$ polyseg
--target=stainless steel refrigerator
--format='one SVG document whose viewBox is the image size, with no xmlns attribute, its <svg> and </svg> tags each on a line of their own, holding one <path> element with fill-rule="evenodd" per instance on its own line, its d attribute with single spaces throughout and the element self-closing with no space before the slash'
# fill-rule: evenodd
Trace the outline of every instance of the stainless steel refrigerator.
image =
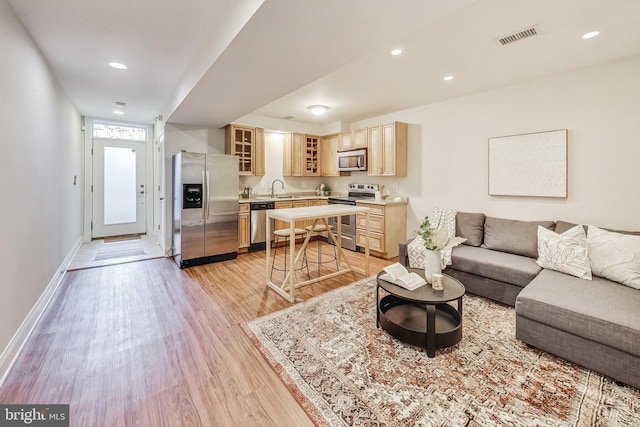
<svg viewBox="0 0 640 427">
<path fill-rule="evenodd" d="M 239 161 L 237 156 L 227 155 L 211 155 L 196 153 L 181 152 L 173 156 L 173 253 L 176 263 L 182 268 L 218 261 L 236 258 L 238 249 L 238 217 Z"/>
</svg>

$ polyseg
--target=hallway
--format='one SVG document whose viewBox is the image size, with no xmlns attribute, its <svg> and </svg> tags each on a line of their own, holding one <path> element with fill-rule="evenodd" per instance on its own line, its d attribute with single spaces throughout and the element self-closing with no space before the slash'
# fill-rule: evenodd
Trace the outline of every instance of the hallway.
<svg viewBox="0 0 640 427">
<path fill-rule="evenodd" d="M 141 235 L 136 235 L 132 236 L 123 236 L 119 239 L 115 238 L 96 239 L 81 246 L 67 270 L 70 271 L 103 266 L 114 265 L 144 260 L 163 257 L 165 256 L 159 245 L 157 236 Z"/>
</svg>

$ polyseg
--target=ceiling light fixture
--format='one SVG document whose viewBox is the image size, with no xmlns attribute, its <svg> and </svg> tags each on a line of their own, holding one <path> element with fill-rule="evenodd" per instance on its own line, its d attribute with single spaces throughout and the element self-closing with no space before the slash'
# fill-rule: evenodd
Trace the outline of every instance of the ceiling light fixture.
<svg viewBox="0 0 640 427">
<path fill-rule="evenodd" d="M 312 105 L 307 107 L 309 111 L 313 114 L 317 116 L 323 115 L 329 108 L 329 107 L 322 105 Z"/>
<path fill-rule="evenodd" d="M 123 115 L 125 114 L 124 111 L 118 110 L 113 110 L 113 114 L 119 115 Z"/>
<path fill-rule="evenodd" d="M 453 79 L 454 77 L 450 75 L 443 77 L 443 80 L 448 81 L 454 80 Z"/>
<path fill-rule="evenodd" d="M 127 66 L 121 63 L 117 62 L 109 62 L 109 64 L 107 64 L 113 68 L 119 69 L 122 70 L 129 68 Z"/>
<path fill-rule="evenodd" d="M 394 49 L 391 51 L 391 55 L 392 55 L 396 56 L 401 54 L 402 53 L 402 49 Z"/>
<path fill-rule="evenodd" d="M 595 37 L 599 35 L 599 32 L 597 31 L 592 31 L 587 33 L 582 36 L 583 39 L 589 39 Z"/>
</svg>

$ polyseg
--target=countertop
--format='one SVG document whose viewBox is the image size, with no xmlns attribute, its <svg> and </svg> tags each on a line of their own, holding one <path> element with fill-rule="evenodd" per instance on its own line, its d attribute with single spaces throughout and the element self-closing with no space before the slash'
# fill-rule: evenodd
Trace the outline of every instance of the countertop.
<svg viewBox="0 0 640 427">
<path fill-rule="evenodd" d="M 268 210 L 267 217 L 290 222 L 296 220 L 304 219 L 325 218 L 336 216 L 348 215 L 370 211 L 371 208 L 357 206 L 334 204 L 326 205 L 306 207 Z"/>
<path fill-rule="evenodd" d="M 312 200 L 317 199 L 327 199 L 332 196 L 303 195 L 288 195 L 279 195 L 275 197 L 263 196 L 259 196 L 248 198 L 239 198 L 239 203 L 263 202 L 272 201 L 276 202 L 279 201 Z M 407 198 L 389 196 L 385 196 L 382 200 L 378 201 L 372 200 L 374 199 L 358 201 L 363 203 L 381 205 L 388 205 L 407 204 L 408 202 Z"/>
</svg>

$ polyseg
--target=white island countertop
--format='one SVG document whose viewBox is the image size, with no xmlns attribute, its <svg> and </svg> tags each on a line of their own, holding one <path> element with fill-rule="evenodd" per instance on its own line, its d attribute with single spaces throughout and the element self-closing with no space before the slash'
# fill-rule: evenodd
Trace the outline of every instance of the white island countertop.
<svg viewBox="0 0 640 427">
<path fill-rule="evenodd" d="M 348 215 L 360 213 L 365 213 L 371 210 L 370 208 L 366 207 L 335 204 L 336 205 L 329 204 L 331 205 L 325 205 L 305 207 L 291 208 L 268 210 L 267 213 L 267 217 L 289 222 L 295 220 L 305 219 L 324 218 Z"/>
</svg>

